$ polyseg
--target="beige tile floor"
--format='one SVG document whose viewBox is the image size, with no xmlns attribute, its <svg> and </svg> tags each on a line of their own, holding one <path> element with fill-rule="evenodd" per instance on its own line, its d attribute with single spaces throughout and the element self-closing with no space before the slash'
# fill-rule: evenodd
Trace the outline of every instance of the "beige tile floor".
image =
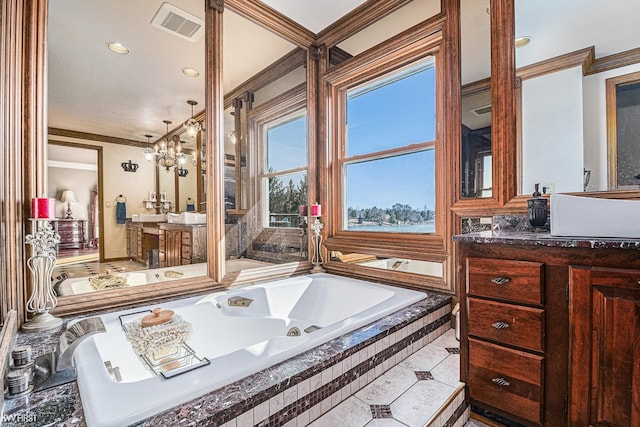
<svg viewBox="0 0 640 427">
<path fill-rule="evenodd" d="M 454 330 L 450 330 L 394 367 L 352 396 L 309 425 L 313 427 L 334 427 L 338 426 L 351 427 L 422 427 L 438 411 L 440 407 L 454 392 L 460 384 L 459 379 L 459 343 L 455 338 Z"/>
</svg>

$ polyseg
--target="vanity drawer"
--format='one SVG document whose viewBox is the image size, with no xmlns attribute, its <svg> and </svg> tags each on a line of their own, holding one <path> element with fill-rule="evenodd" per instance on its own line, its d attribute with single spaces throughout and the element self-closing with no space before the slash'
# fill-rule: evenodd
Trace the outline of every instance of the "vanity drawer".
<svg viewBox="0 0 640 427">
<path fill-rule="evenodd" d="M 535 262 L 469 257 L 467 261 L 467 294 L 481 296 L 512 302 L 539 305 L 543 305 L 543 264 Z"/>
<path fill-rule="evenodd" d="M 469 395 L 470 399 L 482 402 L 530 421 L 542 424 L 543 418 L 543 395 L 544 357 L 469 338 Z"/>
<path fill-rule="evenodd" d="M 469 297 L 468 304 L 469 334 L 479 337 L 540 352 L 544 352 L 544 310 L 498 302 L 490 301 Z"/>
</svg>

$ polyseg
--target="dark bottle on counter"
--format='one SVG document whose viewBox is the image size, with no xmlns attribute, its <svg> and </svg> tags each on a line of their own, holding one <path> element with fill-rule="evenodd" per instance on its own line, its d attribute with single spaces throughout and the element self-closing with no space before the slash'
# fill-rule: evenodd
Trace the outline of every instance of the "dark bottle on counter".
<svg viewBox="0 0 640 427">
<path fill-rule="evenodd" d="M 527 200 L 528 207 L 528 211 L 529 221 L 532 226 L 537 227 L 544 227 L 547 221 L 548 212 L 547 207 L 548 203 L 546 198 L 542 197 L 542 195 L 539 191 L 539 184 L 535 184 L 535 190 L 532 196 L 532 198 Z"/>
</svg>

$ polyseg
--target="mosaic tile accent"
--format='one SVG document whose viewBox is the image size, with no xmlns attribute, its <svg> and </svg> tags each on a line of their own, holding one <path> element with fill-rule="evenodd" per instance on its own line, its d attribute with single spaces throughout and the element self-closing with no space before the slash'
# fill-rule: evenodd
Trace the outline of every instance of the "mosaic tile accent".
<svg viewBox="0 0 640 427">
<path fill-rule="evenodd" d="M 415 374 L 418 380 L 434 380 L 434 378 L 432 374 L 428 371 L 415 371 Z"/>
<path fill-rule="evenodd" d="M 391 411 L 391 407 L 388 405 L 370 405 L 372 416 L 374 419 L 379 418 L 393 418 L 392 412 Z"/>
<path fill-rule="evenodd" d="M 449 351 L 449 354 L 460 354 L 460 350 L 459 347 L 447 347 L 449 348 L 445 348 L 448 353 Z"/>
</svg>

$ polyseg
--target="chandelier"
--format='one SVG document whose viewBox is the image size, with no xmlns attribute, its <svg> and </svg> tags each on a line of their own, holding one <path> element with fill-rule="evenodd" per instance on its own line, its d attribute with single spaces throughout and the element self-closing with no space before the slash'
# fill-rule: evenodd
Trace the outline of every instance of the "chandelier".
<svg viewBox="0 0 640 427">
<path fill-rule="evenodd" d="M 167 172 L 172 168 L 176 166 L 180 168 L 184 165 L 186 159 L 184 153 L 182 153 L 180 145 L 180 139 L 178 135 L 174 135 L 170 140 L 169 135 L 169 126 L 172 122 L 168 120 L 164 120 L 163 122 L 166 126 L 166 133 L 163 139 L 159 144 L 157 142 L 153 150 L 149 145 L 144 152 L 145 157 L 149 162 L 155 157 L 156 164 L 161 167 L 165 168 Z M 148 138 L 148 142 L 152 135 L 144 135 Z"/>
<path fill-rule="evenodd" d="M 191 117 L 182 125 L 185 129 L 187 134 L 193 139 L 195 138 L 198 133 L 202 130 L 202 126 L 198 121 L 194 119 L 194 106 L 197 105 L 197 101 L 189 100 L 187 102 L 191 107 Z"/>
</svg>

